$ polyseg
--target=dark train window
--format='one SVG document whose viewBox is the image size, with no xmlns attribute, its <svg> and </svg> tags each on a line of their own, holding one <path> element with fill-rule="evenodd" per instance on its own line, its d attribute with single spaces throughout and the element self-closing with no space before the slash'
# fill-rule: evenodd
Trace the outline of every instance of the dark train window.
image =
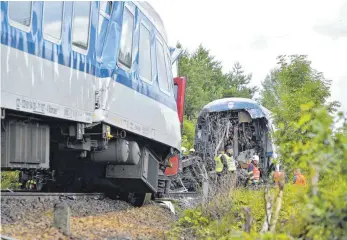
<svg viewBox="0 0 347 240">
<path fill-rule="evenodd" d="M 72 33 L 72 41 L 73 45 L 86 50 L 88 48 L 89 36 L 90 14 L 91 6 L 91 2 L 83 1 L 76 2 L 78 1 L 74 2 L 73 12 Z"/>
<path fill-rule="evenodd" d="M 125 7 L 124 9 L 123 18 L 122 32 L 121 35 L 119 53 L 118 61 L 125 66 L 129 68 L 131 68 L 132 60 L 132 51 L 133 33 L 134 17 L 132 13 Z"/>
<path fill-rule="evenodd" d="M 32 6 L 32 2 L 30 1 L 11 1 L 7 4 L 9 4 L 8 14 L 11 21 L 18 23 L 24 26 L 29 27 L 31 22 L 31 16 Z"/>
<path fill-rule="evenodd" d="M 169 92 L 169 85 L 167 76 L 167 72 L 165 60 L 164 49 L 162 43 L 160 43 L 157 39 L 156 43 L 157 61 L 157 66 L 158 76 L 159 86 L 161 90 L 168 94 Z"/>
<path fill-rule="evenodd" d="M 140 34 L 139 55 L 139 76 L 150 82 L 152 82 L 152 72 L 151 55 L 150 36 L 150 32 L 148 28 L 141 23 L 140 28 Z"/>
<path fill-rule="evenodd" d="M 174 96 L 176 101 L 177 101 L 178 89 L 178 85 L 176 84 L 174 84 Z"/>
<path fill-rule="evenodd" d="M 44 34 L 46 38 L 47 36 L 59 40 L 61 39 L 62 26 L 63 14 L 63 4 L 65 4 L 61 1 L 50 1 L 52 2 L 46 1 L 48 2 L 44 2 L 44 6 L 43 15 L 44 15 L 43 20 L 43 34 Z"/>
</svg>

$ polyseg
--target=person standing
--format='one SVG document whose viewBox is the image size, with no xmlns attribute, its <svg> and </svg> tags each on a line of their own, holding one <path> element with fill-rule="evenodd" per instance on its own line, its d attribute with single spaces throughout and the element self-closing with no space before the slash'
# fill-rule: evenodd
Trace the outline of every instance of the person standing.
<svg viewBox="0 0 347 240">
<path fill-rule="evenodd" d="M 237 171 L 235 160 L 233 156 L 233 149 L 230 145 L 226 147 L 226 159 L 228 167 L 228 172 L 231 176 L 231 185 L 233 188 L 236 184 L 236 180 L 237 176 L 236 169 Z"/>
<path fill-rule="evenodd" d="M 295 185 L 306 185 L 306 180 L 305 176 L 301 173 L 300 169 L 295 169 L 294 173 L 294 177 L 293 182 Z"/>
<path fill-rule="evenodd" d="M 258 167 L 259 161 L 259 157 L 258 155 L 254 155 L 251 160 L 251 161 L 248 166 L 248 180 L 249 184 L 256 185 L 259 183 L 260 177 L 260 171 Z"/>
<path fill-rule="evenodd" d="M 226 170 L 228 166 L 227 160 L 227 156 L 222 149 L 220 149 L 217 154 L 214 158 L 215 164 L 215 171 L 217 175 L 217 181 L 220 182 L 220 180 L 223 174 Z"/>
</svg>

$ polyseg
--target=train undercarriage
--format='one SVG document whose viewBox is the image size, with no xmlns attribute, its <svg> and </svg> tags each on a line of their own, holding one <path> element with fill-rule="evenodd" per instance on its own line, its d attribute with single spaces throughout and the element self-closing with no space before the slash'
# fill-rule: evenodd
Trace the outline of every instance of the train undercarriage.
<svg viewBox="0 0 347 240">
<path fill-rule="evenodd" d="M 119 197 L 139 206 L 147 200 L 168 190 L 169 180 L 163 173 L 166 167 L 169 157 L 176 153 L 173 149 L 145 139 L 124 130 L 110 127 L 101 123 L 90 125 L 74 122 L 60 121 L 56 119 L 27 114 L 20 114 L 16 111 L 2 110 L 1 119 L 1 163 L 2 171 L 11 170 L 20 170 L 19 181 L 23 189 L 52 192 L 87 192 L 100 191 L 105 192 L 112 197 Z"/>
</svg>

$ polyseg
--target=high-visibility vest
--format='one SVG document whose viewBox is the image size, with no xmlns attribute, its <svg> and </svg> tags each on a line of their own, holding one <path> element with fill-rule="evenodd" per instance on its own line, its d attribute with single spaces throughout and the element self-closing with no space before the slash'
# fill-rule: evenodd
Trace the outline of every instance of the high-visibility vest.
<svg viewBox="0 0 347 240">
<path fill-rule="evenodd" d="M 305 176 L 301 174 L 297 174 L 296 177 L 296 179 L 295 184 L 298 185 L 306 185 L 306 180 Z"/>
<path fill-rule="evenodd" d="M 249 175 L 252 174 L 253 176 L 253 178 L 249 180 L 252 180 L 257 183 L 258 182 L 259 182 L 260 177 L 260 173 L 259 169 L 254 165 L 255 164 L 249 163 L 253 165 L 253 171 L 248 173 Z"/>
<path fill-rule="evenodd" d="M 222 154 L 218 154 L 220 155 L 214 157 L 215 163 L 215 171 L 218 173 L 222 172 L 224 167 L 223 163 L 221 159 Z"/>
<path fill-rule="evenodd" d="M 276 183 L 280 181 L 278 180 L 284 179 L 284 172 L 282 171 L 275 171 L 274 174 L 274 182 L 276 182 Z"/>
<path fill-rule="evenodd" d="M 227 160 L 228 167 L 228 171 L 236 171 L 236 167 L 235 162 L 233 158 L 234 157 L 231 157 L 226 154 L 225 155 L 225 156 Z"/>
<path fill-rule="evenodd" d="M 255 166 L 253 164 L 253 176 L 255 181 L 259 181 L 260 177 L 260 173 L 259 169 Z"/>
</svg>

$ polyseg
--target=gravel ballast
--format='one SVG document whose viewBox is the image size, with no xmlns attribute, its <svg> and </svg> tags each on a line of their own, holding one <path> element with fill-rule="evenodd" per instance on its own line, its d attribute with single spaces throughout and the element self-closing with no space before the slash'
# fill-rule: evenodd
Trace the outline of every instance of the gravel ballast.
<svg viewBox="0 0 347 240">
<path fill-rule="evenodd" d="M 1 199 L 1 234 L 12 237 L 16 239 L 126 239 L 130 240 L 139 239 L 164 239 L 172 224 L 178 218 L 170 212 L 170 211 L 155 203 L 150 204 L 140 208 L 136 208 L 123 201 L 118 200 L 104 199 L 82 199 L 74 200 L 72 199 L 56 200 L 41 198 L 35 199 Z M 65 236 L 52 226 L 53 214 L 53 208 L 55 204 L 64 200 L 70 206 L 71 212 L 71 236 Z"/>
</svg>

